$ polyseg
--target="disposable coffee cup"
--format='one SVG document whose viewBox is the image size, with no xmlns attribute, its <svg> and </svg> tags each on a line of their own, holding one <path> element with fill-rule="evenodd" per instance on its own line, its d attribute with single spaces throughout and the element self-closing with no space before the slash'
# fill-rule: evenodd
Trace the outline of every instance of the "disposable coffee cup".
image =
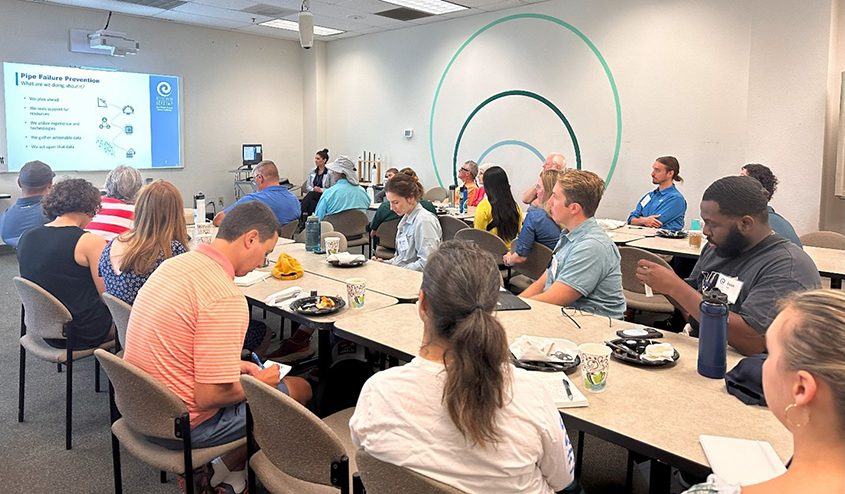
<svg viewBox="0 0 845 494">
<path fill-rule="evenodd" d="M 366 280 L 362 278 L 352 278 L 346 280 L 346 284 L 349 306 L 354 309 L 359 309 L 364 307 L 366 290 Z"/>
<path fill-rule="evenodd" d="M 327 256 L 334 255 L 338 253 L 340 248 L 340 237 L 325 237 L 325 251 Z"/>
<path fill-rule="evenodd" d="M 611 350 L 608 346 L 602 343 L 585 343 L 578 346 L 581 362 L 581 368 L 584 385 L 588 391 L 597 393 L 605 390 L 607 383 Z"/>
</svg>

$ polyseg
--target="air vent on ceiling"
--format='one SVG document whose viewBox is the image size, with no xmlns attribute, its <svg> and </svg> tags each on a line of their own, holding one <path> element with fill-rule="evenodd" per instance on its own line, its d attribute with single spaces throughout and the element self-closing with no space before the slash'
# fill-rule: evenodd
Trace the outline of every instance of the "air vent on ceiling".
<svg viewBox="0 0 845 494">
<path fill-rule="evenodd" d="M 150 7 L 168 10 L 178 7 L 187 3 L 186 1 L 176 0 L 116 0 L 120 2 Z"/>
<path fill-rule="evenodd" d="M 264 4 L 258 4 L 251 7 L 240 10 L 243 12 L 265 17 L 274 18 L 283 18 L 298 13 L 298 11 L 290 9 L 286 9 Z"/>
<path fill-rule="evenodd" d="M 375 13 L 378 15 L 389 18 L 402 21 L 408 21 L 428 17 L 432 15 L 428 13 L 412 9 L 402 7 Z"/>
</svg>

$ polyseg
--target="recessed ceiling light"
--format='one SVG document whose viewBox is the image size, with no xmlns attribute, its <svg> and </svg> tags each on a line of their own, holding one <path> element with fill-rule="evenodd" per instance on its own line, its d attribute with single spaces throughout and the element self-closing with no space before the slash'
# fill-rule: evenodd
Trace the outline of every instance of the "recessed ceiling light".
<svg viewBox="0 0 845 494">
<path fill-rule="evenodd" d="M 436 15 L 454 12 L 467 9 L 467 7 L 453 3 L 441 0 L 381 0 L 388 3 Z"/>
<path fill-rule="evenodd" d="M 298 32 L 299 26 L 297 22 L 283 19 L 276 19 L 259 24 L 263 26 L 289 30 Z M 344 33 L 345 31 L 314 25 L 314 34 L 322 36 L 329 36 Z"/>
</svg>

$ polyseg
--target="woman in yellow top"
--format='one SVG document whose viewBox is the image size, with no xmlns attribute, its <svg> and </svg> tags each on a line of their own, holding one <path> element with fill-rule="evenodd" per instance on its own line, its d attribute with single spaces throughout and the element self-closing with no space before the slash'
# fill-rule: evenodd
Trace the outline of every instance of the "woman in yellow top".
<svg viewBox="0 0 845 494">
<path fill-rule="evenodd" d="M 519 208 L 514 199 L 506 172 L 498 166 L 492 166 L 485 171 L 484 178 L 484 185 L 486 196 L 477 206 L 474 218 L 474 228 L 487 231 L 501 238 L 510 250 L 511 244 L 520 231 L 523 219 L 523 211 Z"/>
</svg>

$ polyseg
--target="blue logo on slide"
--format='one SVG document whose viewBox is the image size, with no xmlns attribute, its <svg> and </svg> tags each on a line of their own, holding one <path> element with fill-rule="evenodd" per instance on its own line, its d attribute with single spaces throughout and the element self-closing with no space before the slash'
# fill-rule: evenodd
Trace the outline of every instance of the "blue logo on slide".
<svg viewBox="0 0 845 494">
<path fill-rule="evenodd" d="M 166 97 L 170 96 L 172 89 L 169 83 L 165 81 L 161 81 L 156 85 L 156 90 L 159 96 Z"/>
<path fill-rule="evenodd" d="M 152 75 L 149 78 L 150 100 L 150 119 L 152 167 L 176 167 L 181 166 L 180 159 L 180 134 L 178 81 L 176 77 Z"/>
</svg>

